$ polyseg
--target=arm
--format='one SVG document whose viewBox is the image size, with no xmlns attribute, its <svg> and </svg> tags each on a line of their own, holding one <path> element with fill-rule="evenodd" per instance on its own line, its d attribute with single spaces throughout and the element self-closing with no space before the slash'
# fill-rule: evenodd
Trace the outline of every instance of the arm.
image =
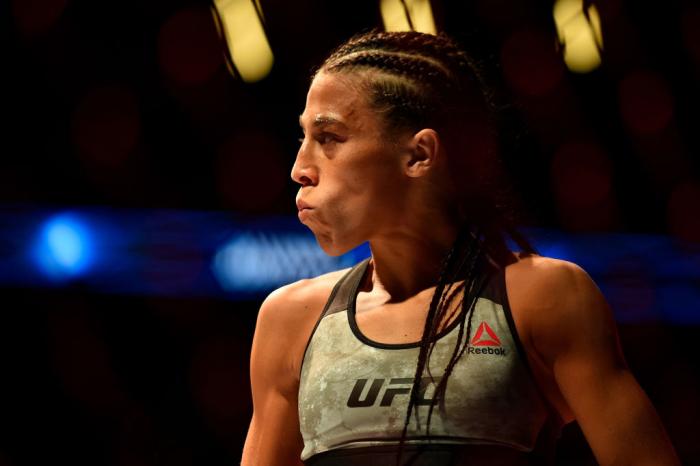
<svg viewBox="0 0 700 466">
<path fill-rule="evenodd" d="M 297 401 L 298 379 L 293 371 L 292 350 L 295 332 L 291 301 L 288 287 L 283 287 L 270 294 L 263 303 L 259 312 L 251 351 L 250 370 L 253 405 L 253 414 L 244 446 L 241 466 L 281 466 L 302 465 L 300 455 L 303 445 L 298 422 Z"/>
<path fill-rule="evenodd" d="M 538 356 L 550 370 L 564 398 L 574 414 L 600 465 L 675 466 L 680 464 L 658 416 L 646 395 L 629 370 L 623 358 L 612 313 L 601 292 L 587 273 L 573 263 L 556 260 L 542 266 L 533 286 L 541 287 L 547 308 L 534 314 L 531 330 L 532 342 Z"/>
</svg>

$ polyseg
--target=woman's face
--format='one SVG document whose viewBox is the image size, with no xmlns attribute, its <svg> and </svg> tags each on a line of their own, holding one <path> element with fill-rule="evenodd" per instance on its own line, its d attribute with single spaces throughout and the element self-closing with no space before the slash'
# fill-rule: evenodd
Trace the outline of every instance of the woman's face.
<svg viewBox="0 0 700 466">
<path fill-rule="evenodd" d="M 322 249 L 331 256 L 341 255 L 375 236 L 398 226 L 396 222 L 404 208 L 403 202 L 407 179 L 402 168 L 402 139 L 392 144 L 379 116 L 370 107 L 358 85 L 353 85 L 353 75 L 320 72 L 314 79 L 308 92 L 305 109 L 299 120 L 304 136 L 291 173 L 292 180 L 302 184 L 296 201 L 302 200 L 312 208 L 299 213 L 300 221 L 311 229 Z"/>
</svg>

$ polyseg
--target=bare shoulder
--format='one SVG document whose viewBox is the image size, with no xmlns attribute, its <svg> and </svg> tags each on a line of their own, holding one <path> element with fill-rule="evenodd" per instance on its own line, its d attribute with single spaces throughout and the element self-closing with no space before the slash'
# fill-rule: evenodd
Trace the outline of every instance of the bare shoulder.
<svg viewBox="0 0 700 466">
<path fill-rule="evenodd" d="M 293 381 L 298 375 L 301 367 L 301 361 L 307 343 L 315 324 L 327 301 L 334 286 L 343 275 L 348 272 L 349 267 L 312 278 L 299 280 L 283 286 L 271 292 L 262 303 L 258 315 L 255 333 L 255 339 L 264 344 L 272 344 L 277 348 L 285 348 L 283 365 Z"/>
<path fill-rule="evenodd" d="M 530 339 L 526 349 L 537 379 L 543 392 L 558 410 L 564 422 L 577 420 L 599 464 L 672 465 L 680 464 L 653 406 L 630 372 L 623 355 L 611 309 L 592 278 L 578 265 L 569 261 L 533 256 L 517 262 L 506 268 L 506 276 L 511 272 L 512 283 L 508 283 L 508 292 L 513 292 L 513 312 L 514 320 L 517 306 L 520 319 Z"/>
<path fill-rule="evenodd" d="M 613 339 L 616 332 L 612 311 L 595 282 L 583 268 L 574 262 L 535 255 L 521 256 L 519 261 L 506 268 L 507 291 L 513 313 L 530 345 L 545 354 L 555 352 L 577 342 L 584 344 L 595 344 L 596 339 Z"/>
<path fill-rule="evenodd" d="M 512 294 L 526 308 L 534 307 L 541 309 L 561 308 L 567 300 L 578 300 L 592 294 L 596 294 L 600 292 L 590 275 L 579 265 L 570 261 L 537 255 L 521 255 L 519 261 L 508 266 L 506 270 L 506 280 L 509 296 Z"/>
<path fill-rule="evenodd" d="M 303 320 L 307 314 L 312 314 L 317 309 L 319 304 L 324 305 L 333 287 L 337 282 L 350 268 L 340 269 L 313 278 L 303 279 L 290 283 L 274 290 L 264 300 L 260 309 L 259 318 L 277 321 L 283 324 L 292 324 Z"/>
<path fill-rule="evenodd" d="M 528 275 L 527 279 L 535 279 L 539 282 L 547 282 L 577 278 L 588 275 L 586 271 L 576 263 L 566 260 L 532 254 L 528 254 L 520 253 L 518 262 L 509 265 L 518 275 L 523 274 Z"/>
</svg>

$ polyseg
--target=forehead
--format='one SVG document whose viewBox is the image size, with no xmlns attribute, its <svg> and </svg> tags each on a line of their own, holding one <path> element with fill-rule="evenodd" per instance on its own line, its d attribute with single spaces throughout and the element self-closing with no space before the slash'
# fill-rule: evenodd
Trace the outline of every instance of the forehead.
<svg viewBox="0 0 700 466">
<path fill-rule="evenodd" d="M 300 125 L 337 123 L 352 127 L 356 127 L 368 118 L 374 119 L 375 115 L 369 106 L 359 84 L 359 79 L 344 74 L 320 72 L 313 80 L 307 94 L 306 107 L 300 118 Z"/>
</svg>

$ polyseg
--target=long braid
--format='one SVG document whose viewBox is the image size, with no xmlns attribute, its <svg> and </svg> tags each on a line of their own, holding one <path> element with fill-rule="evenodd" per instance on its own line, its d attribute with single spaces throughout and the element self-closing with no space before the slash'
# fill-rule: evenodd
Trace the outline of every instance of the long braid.
<svg viewBox="0 0 700 466">
<path fill-rule="evenodd" d="M 505 267 L 513 258 L 503 235 L 509 235 L 523 251 L 536 252 L 527 239 L 515 229 L 504 186 L 491 179 L 481 180 L 471 176 L 469 156 L 470 140 L 464 134 L 465 126 L 482 123 L 479 127 L 495 133 L 494 116 L 498 108 L 493 102 L 493 94 L 486 85 L 478 64 L 445 34 L 431 35 L 414 32 L 389 32 L 373 31 L 353 37 L 335 49 L 316 72 L 358 74 L 367 91 L 370 104 L 382 116 L 389 130 L 398 129 L 418 130 L 428 125 L 435 128 L 444 140 L 448 150 L 459 213 L 459 227 L 455 241 L 442 260 L 436 287 L 426 316 L 414 375 L 396 461 L 400 465 L 413 411 L 418 430 L 420 426 L 418 395 L 424 391 L 423 376 L 426 371 L 435 388 L 428 411 L 425 433 L 429 436 L 431 417 L 438 402 L 443 409 L 449 377 L 455 366 L 467 349 L 471 333 L 473 309 L 489 278 L 488 270 Z M 458 338 L 449 360 L 437 382 L 431 371 L 430 360 L 440 332 L 454 319 L 459 319 Z M 498 161 L 497 153 L 486 152 L 477 154 L 477 163 L 486 164 L 492 159 Z M 452 301 L 461 290 L 462 301 L 456 310 L 450 312 Z M 453 290 L 453 286 L 461 277 L 464 281 Z"/>
<path fill-rule="evenodd" d="M 416 387 L 421 381 L 430 348 L 429 344 L 433 338 L 436 316 L 440 308 L 439 303 L 442 297 L 444 299 L 443 293 L 446 283 L 449 283 L 448 279 L 452 277 L 447 275 L 454 270 L 453 263 L 459 259 L 457 254 L 460 246 L 463 241 L 462 235 L 459 235 L 443 261 L 437 286 L 432 298 L 426 318 L 421 343 L 415 374 L 407 411 L 408 414 L 405 420 L 400 445 L 401 448 L 404 442 L 410 420 L 410 412 L 416 404 L 417 392 Z M 416 409 L 416 417 L 418 422 L 418 413 Z"/>
<path fill-rule="evenodd" d="M 429 431 L 430 423 L 435 405 L 439 401 L 444 409 L 444 402 L 448 380 L 454 367 L 466 349 L 468 345 L 471 335 L 471 328 L 473 312 L 476 301 L 487 281 L 482 274 L 481 281 L 477 286 L 475 277 L 479 270 L 478 266 L 481 256 L 482 251 L 480 247 L 476 245 L 476 252 L 470 262 L 468 271 L 470 279 L 470 288 L 465 287 L 460 316 L 460 321 L 458 335 L 455 348 L 439 382 L 435 389 L 433 397 L 430 404 L 426 428 L 426 435 L 429 435 Z M 464 331 L 465 319 L 466 317 L 466 336 Z"/>
<path fill-rule="evenodd" d="M 455 313 L 460 312 L 458 308 L 449 315 L 445 316 L 447 311 L 455 294 L 462 289 L 466 289 L 469 280 L 465 279 L 464 283 L 458 286 L 454 293 L 449 296 L 449 299 L 442 298 L 432 322 L 426 319 L 426 328 L 429 328 L 428 341 L 432 342 L 442 328 L 437 328 L 442 324 L 446 327 L 453 317 Z M 471 257 L 471 253 L 474 246 L 473 242 L 464 246 L 464 238 L 458 238 L 455 246 L 458 256 L 459 261 L 449 277 L 445 278 L 448 282 L 447 294 L 456 280 L 460 277 L 465 264 Z M 435 345 L 431 345 L 428 349 L 427 356 L 428 361 L 432 353 Z M 460 234 L 468 233 L 465 225 L 463 226 Z M 428 365 L 427 370 L 432 379 L 429 366 Z"/>
</svg>

